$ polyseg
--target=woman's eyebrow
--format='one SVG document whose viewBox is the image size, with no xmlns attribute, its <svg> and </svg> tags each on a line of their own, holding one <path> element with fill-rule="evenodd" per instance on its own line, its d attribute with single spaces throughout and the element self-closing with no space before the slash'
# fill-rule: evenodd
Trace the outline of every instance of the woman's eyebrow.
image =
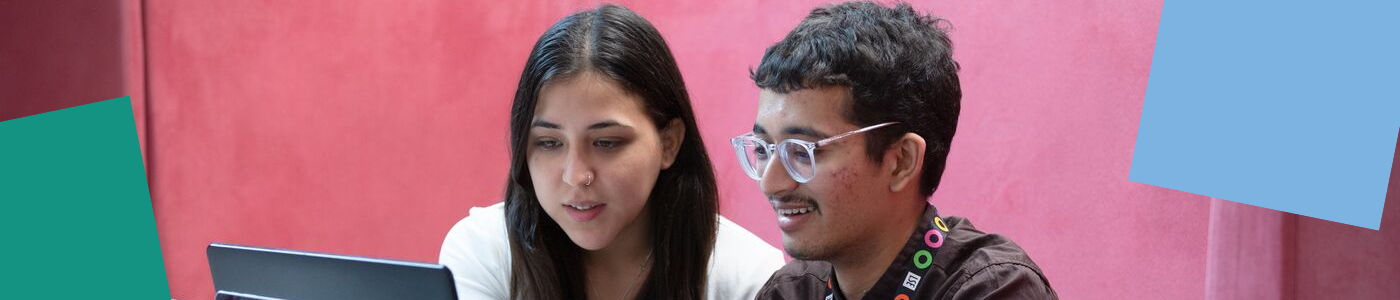
<svg viewBox="0 0 1400 300">
<path fill-rule="evenodd" d="M 551 129 L 559 129 L 562 127 L 559 125 L 551 122 L 539 120 L 537 120 L 532 123 L 532 127 L 541 127 Z"/>
<path fill-rule="evenodd" d="M 624 125 L 616 121 L 612 120 L 607 120 L 599 122 L 590 125 L 586 130 L 591 130 L 602 129 L 612 127 L 620 127 L 631 128 L 631 126 Z"/>
<path fill-rule="evenodd" d="M 592 130 L 603 129 L 613 127 L 633 128 L 631 126 L 625 125 L 613 120 L 605 120 L 593 124 L 587 127 L 586 130 Z M 537 120 L 532 123 L 532 127 L 540 127 L 550 129 L 562 129 L 561 125 L 547 121 Z"/>
</svg>

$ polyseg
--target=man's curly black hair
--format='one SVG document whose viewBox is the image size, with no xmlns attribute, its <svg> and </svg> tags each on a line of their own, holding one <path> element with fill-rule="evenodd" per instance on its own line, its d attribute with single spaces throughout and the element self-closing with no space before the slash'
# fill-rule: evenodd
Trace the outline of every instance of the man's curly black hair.
<svg viewBox="0 0 1400 300">
<path fill-rule="evenodd" d="M 766 50 L 759 66 L 752 72 L 751 77 L 759 88 L 785 93 L 814 87 L 841 86 L 849 88 L 853 101 L 844 114 L 854 124 L 861 127 L 892 121 L 900 124 L 868 132 L 867 151 L 872 160 L 880 162 L 886 149 L 898 138 L 909 131 L 919 135 L 927 141 L 920 191 L 927 198 L 938 187 L 958 121 L 961 93 L 958 75 L 959 65 L 952 58 L 952 45 L 947 35 L 945 20 L 918 13 L 907 2 L 888 7 L 870 2 L 847 2 L 815 9 L 781 41 Z"/>
</svg>

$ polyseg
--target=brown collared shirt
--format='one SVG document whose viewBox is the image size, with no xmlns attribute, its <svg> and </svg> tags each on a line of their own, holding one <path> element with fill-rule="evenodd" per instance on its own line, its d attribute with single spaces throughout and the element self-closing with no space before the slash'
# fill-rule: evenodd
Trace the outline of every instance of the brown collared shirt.
<svg viewBox="0 0 1400 300">
<path fill-rule="evenodd" d="M 1019 246 L 1003 236 L 985 233 L 973 227 L 970 221 L 960 217 L 940 218 L 933 207 L 925 207 L 923 219 L 915 229 L 905 246 L 884 273 L 865 295 L 863 299 L 900 299 L 907 300 L 930 299 L 1059 299 L 1038 267 Z M 793 260 L 773 274 L 757 295 L 757 299 L 845 299 L 831 264 L 821 261 Z"/>
</svg>

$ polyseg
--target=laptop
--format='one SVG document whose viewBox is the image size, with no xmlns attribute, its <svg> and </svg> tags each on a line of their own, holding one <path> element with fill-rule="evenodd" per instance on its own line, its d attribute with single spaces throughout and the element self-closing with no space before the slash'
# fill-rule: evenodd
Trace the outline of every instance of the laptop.
<svg viewBox="0 0 1400 300">
<path fill-rule="evenodd" d="M 216 291 L 215 300 L 364 300 L 397 299 L 456 300 L 455 286 L 450 270 L 443 265 L 276 249 L 213 243 L 207 247 L 208 260 Z"/>
</svg>

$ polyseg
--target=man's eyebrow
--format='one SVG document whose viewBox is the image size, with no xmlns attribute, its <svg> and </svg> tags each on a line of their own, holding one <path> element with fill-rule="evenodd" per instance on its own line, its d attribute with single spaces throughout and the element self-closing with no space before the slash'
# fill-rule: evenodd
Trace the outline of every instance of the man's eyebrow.
<svg viewBox="0 0 1400 300">
<path fill-rule="evenodd" d="M 783 133 L 790 135 L 797 135 L 810 137 L 818 139 L 824 139 L 829 136 L 820 132 L 809 126 L 798 126 L 796 127 L 788 127 L 784 128 Z M 755 124 L 752 129 L 753 134 L 760 134 L 764 135 L 768 134 L 765 128 L 757 124 Z"/>
<path fill-rule="evenodd" d="M 788 127 L 784 128 L 783 133 L 791 135 L 799 135 L 811 137 L 818 139 L 824 139 L 829 136 L 818 131 L 811 127 L 807 126 L 799 126 L 797 127 Z"/>
</svg>

